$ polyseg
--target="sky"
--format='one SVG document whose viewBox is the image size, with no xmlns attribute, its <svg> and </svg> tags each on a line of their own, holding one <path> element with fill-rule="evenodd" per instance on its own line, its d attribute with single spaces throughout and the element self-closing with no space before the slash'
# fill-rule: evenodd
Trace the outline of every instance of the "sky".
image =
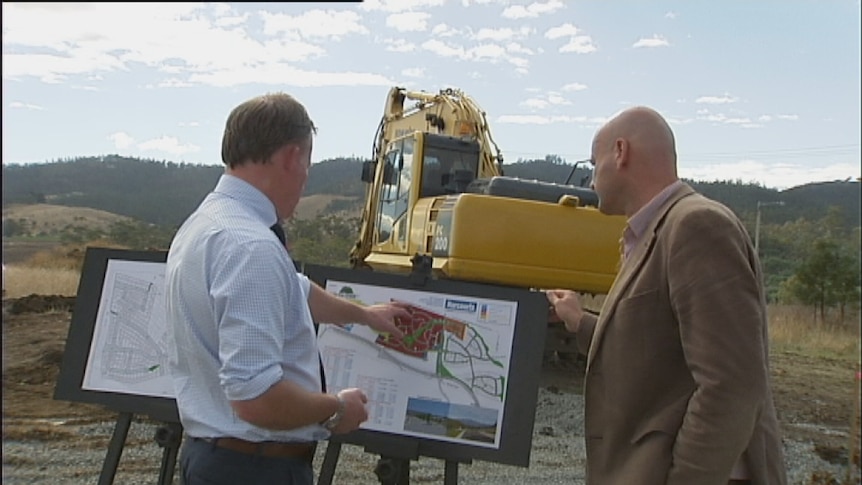
<svg viewBox="0 0 862 485">
<path fill-rule="evenodd" d="M 457 87 L 473 98 L 487 114 L 493 136 L 507 162 L 557 155 L 570 162 L 589 158 L 592 136 L 605 121 L 628 106 L 651 106 L 667 118 L 676 136 L 679 176 L 700 181 L 730 180 L 782 189 L 813 182 L 857 179 L 860 169 L 860 0 L 657 1 L 467 0 L 368 0 L 361 2 L 231 3 L 2 3 L 2 163 L 36 163 L 71 157 L 113 155 L 221 166 L 220 145 L 226 117 L 234 106 L 257 95 L 283 90 L 304 103 L 317 127 L 313 162 L 350 155 L 368 159 L 389 88 L 396 86 L 431 92 Z"/>
</svg>

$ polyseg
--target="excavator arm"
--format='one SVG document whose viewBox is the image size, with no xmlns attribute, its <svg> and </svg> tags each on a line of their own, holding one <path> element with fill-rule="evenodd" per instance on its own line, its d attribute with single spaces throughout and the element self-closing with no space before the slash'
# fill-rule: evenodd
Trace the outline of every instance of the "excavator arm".
<svg viewBox="0 0 862 485">
<path fill-rule="evenodd" d="M 387 182 L 387 166 L 385 159 L 388 147 L 395 139 L 419 132 L 452 136 L 478 141 L 480 149 L 478 177 L 489 177 L 502 175 L 503 156 L 492 136 L 485 113 L 472 98 L 457 89 L 447 88 L 435 93 L 408 90 L 400 87 L 392 87 L 387 96 L 383 115 L 377 129 L 372 150 L 372 160 L 364 165 L 362 179 L 367 183 L 364 209 L 362 214 L 359 237 L 350 254 L 350 262 L 352 267 L 361 267 L 366 257 L 370 254 L 377 223 L 376 217 L 379 207 L 379 194 L 383 184 Z M 404 106 L 410 100 L 413 104 Z"/>
</svg>

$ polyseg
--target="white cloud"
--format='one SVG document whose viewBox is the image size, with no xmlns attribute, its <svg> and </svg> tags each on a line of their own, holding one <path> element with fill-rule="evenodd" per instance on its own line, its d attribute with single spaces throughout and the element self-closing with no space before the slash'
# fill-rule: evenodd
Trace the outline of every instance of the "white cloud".
<svg viewBox="0 0 862 485">
<path fill-rule="evenodd" d="M 634 48 L 640 48 L 644 47 L 648 48 L 661 47 L 666 47 L 670 45 L 668 41 L 661 36 L 655 35 L 650 38 L 642 38 L 635 42 L 632 46 Z"/>
<path fill-rule="evenodd" d="M 285 34 L 294 39 L 302 38 L 309 39 L 318 38 L 339 40 L 346 35 L 355 34 L 367 34 L 369 30 L 360 23 L 361 18 L 357 12 L 346 10 L 339 11 L 314 9 L 304 12 L 300 15 L 294 16 L 278 13 L 274 14 L 263 11 L 258 12 L 264 23 L 263 31 L 267 35 L 273 36 Z"/>
<path fill-rule="evenodd" d="M 559 48 L 559 52 L 572 52 L 580 54 L 584 54 L 593 52 L 597 50 L 596 46 L 592 42 L 591 36 L 576 36 L 571 38 L 569 42 Z"/>
<path fill-rule="evenodd" d="M 558 38 L 578 35 L 579 29 L 570 23 L 566 23 L 559 26 L 553 27 L 549 29 L 545 32 L 544 36 L 549 39 L 556 39 Z"/>
<path fill-rule="evenodd" d="M 549 117 L 537 115 L 502 115 L 497 118 L 496 122 L 499 123 L 522 124 L 546 124 L 550 123 Z"/>
<path fill-rule="evenodd" d="M 506 44 L 506 49 L 508 52 L 516 54 L 533 55 L 535 54 L 533 50 L 526 47 L 516 42 L 510 42 Z"/>
<path fill-rule="evenodd" d="M 698 97 L 695 101 L 695 103 L 700 104 L 724 104 L 735 103 L 738 99 L 734 97 L 727 94 L 720 96 L 704 96 Z"/>
<path fill-rule="evenodd" d="M 401 74 L 408 77 L 423 77 L 425 73 L 423 68 L 406 68 L 401 71 Z"/>
<path fill-rule="evenodd" d="M 460 34 L 460 31 L 451 27 L 444 23 L 441 23 L 432 28 L 431 33 L 433 35 L 436 37 L 451 37 Z"/>
<path fill-rule="evenodd" d="M 597 50 L 596 46 L 594 45 L 590 36 L 586 35 L 577 35 L 582 31 L 570 23 L 566 23 L 549 29 L 544 33 L 544 37 L 552 40 L 560 38 L 568 37 L 569 41 L 558 49 L 559 52 L 572 52 L 582 54 L 593 52 Z"/>
<path fill-rule="evenodd" d="M 467 54 L 464 48 L 459 46 L 455 46 L 448 44 L 436 39 L 430 39 L 421 44 L 422 48 L 443 57 L 455 57 L 461 59 L 467 59 Z"/>
<path fill-rule="evenodd" d="M 3 54 L 3 79 L 34 77 L 46 83 L 62 83 L 74 76 L 99 77 L 111 72 L 132 70 L 137 63 L 164 70 L 171 78 L 155 82 L 154 86 L 176 87 L 195 82 L 221 86 L 260 82 L 261 76 L 241 75 L 252 68 L 261 73 L 298 74 L 301 86 L 317 80 L 327 85 L 340 84 L 355 79 L 364 84 L 383 83 L 384 77 L 369 73 L 320 73 L 298 69 L 290 65 L 326 53 L 320 46 L 297 40 L 301 36 L 337 36 L 349 33 L 362 33 L 364 28 L 357 24 L 356 12 L 330 12 L 315 10 L 297 17 L 261 13 L 271 33 L 284 32 L 281 37 L 262 42 L 252 39 L 243 28 L 217 26 L 207 17 L 213 11 L 224 11 L 222 4 L 160 4 L 157 9 L 147 4 L 71 4 L 48 8 L 43 4 L 4 4 L 4 49 L 17 48 L 14 54 Z M 22 54 L 19 47 L 38 49 L 38 53 Z M 292 80 L 283 80 L 277 82 L 290 84 Z"/>
<path fill-rule="evenodd" d="M 494 61 L 501 59 L 506 55 L 506 50 L 501 46 L 494 44 L 483 44 L 470 49 L 469 56 L 474 59 L 479 60 L 486 59 Z"/>
<path fill-rule="evenodd" d="M 795 121 L 799 119 L 798 115 L 792 114 L 788 115 L 782 114 L 776 116 L 778 119 L 783 120 L 790 120 Z"/>
<path fill-rule="evenodd" d="M 562 88 L 563 91 L 579 91 L 586 90 L 589 86 L 579 83 L 576 82 L 574 83 L 565 84 Z"/>
<path fill-rule="evenodd" d="M 761 180 L 766 187 L 782 190 L 796 186 L 812 183 L 812 180 L 823 181 L 843 180 L 849 177 L 856 177 L 859 173 L 859 166 L 851 163 L 843 163 L 820 166 L 814 166 L 802 164 L 780 163 L 768 163 L 747 159 L 727 163 L 711 164 L 700 166 L 690 166 L 685 163 L 685 155 L 681 153 L 680 176 L 691 180 L 708 181 L 716 181 L 739 180 L 745 183 L 757 183 Z"/>
<path fill-rule="evenodd" d="M 386 26 L 402 32 L 419 32 L 427 30 L 428 26 L 428 19 L 430 18 L 430 14 L 423 12 L 404 12 L 402 13 L 396 13 L 388 15 L 386 19 Z"/>
<path fill-rule="evenodd" d="M 113 141 L 116 148 L 121 149 L 125 149 L 131 147 L 134 143 L 134 138 L 124 132 L 116 132 L 106 137 Z"/>
<path fill-rule="evenodd" d="M 372 73 L 352 72 L 324 72 L 298 69 L 284 64 L 268 64 L 259 66 L 243 66 L 228 70 L 222 70 L 198 73 L 190 76 L 189 81 L 221 87 L 227 87 L 254 83 L 281 86 L 317 87 L 324 86 L 390 86 L 395 83 L 384 76 Z"/>
<path fill-rule="evenodd" d="M 41 111 L 46 109 L 41 106 L 33 104 L 14 101 L 9 104 L 10 108 L 22 109 L 35 110 Z"/>
<path fill-rule="evenodd" d="M 150 88 L 180 88 L 191 87 L 195 85 L 183 79 L 175 78 L 169 78 L 161 81 L 155 84 L 149 84 L 145 87 Z"/>
<path fill-rule="evenodd" d="M 215 20 L 215 25 L 219 27 L 233 27 L 244 24 L 248 21 L 249 16 L 248 14 L 244 14 L 240 16 L 218 16 Z"/>
<path fill-rule="evenodd" d="M 77 84 L 69 86 L 73 89 L 87 91 L 99 91 L 99 89 L 93 86 L 85 85 L 78 85 Z"/>
<path fill-rule="evenodd" d="M 538 17 L 539 15 L 552 13 L 557 10 L 566 7 L 560 0 L 549 0 L 546 2 L 535 2 L 528 5 L 526 7 L 521 5 L 514 5 L 506 7 L 502 13 L 502 17 L 511 19 L 532 18 Z"/>
<path fill-rule="evenodd" d="M 418 8 L 433 7 L 444 5 L 445 0 L 363 0 L 360 6 L 361 10 L 371 11 L 400 12 L 414 10 Z"/>
<path fill-rule="evenodd" d="M 193 122 L 179 122 L 178 125 L 184 127 L 196 127 L 200 126 L 200 123 L 196 121 L 191 121 Z"/>
<path fill-rule="evenodd" d="M 671 19 L 675 19 L 677 16 L 677 14 L 676 13 L 672 11 L 668 11 L 665 15 L 665 18 Z"/>
<path fill-rule="evenodd" d="M 497 44 L 487 43 L 468 48 L 453 43 L 449 43 L 436 39 L 430 39 L 420 45 L 423 49 L 443 57 L 454 58 L 459 60 L 496 63 L 506 61 L 517 67 L 516 71 L 520 74 L 525 74 L 529 61 L 523 57 L 513 56 L 503 47 Z"/>
<path fill-rule="evenodd" d="M 752 124 L 753 122 L 749 117 L 728 117 L 722 113 L 712 114 L 707 112 L 698 116 L 697 119 L 714 123 L 730 124 L 735 125 L 743 125 Z"/>
<path fill-rule="evenodd" d="M 579 124 L 585 126 L 593 127 L 598 126 L 606 122 L 608 118 L 602 117 L 594 117 L 559 115 L 550 116 L 534 115 L 501 115 L 496 118 L 496 123 L 521 124 L 537 124 L 541 125 L 559 123 L 568 123 Z"/>
<path fill-rule="evenodd" d="M 69 75 L 77 75 L 97 71 L 125 70 L 122 62 L 118 59 L 104 55 L 93 57 L 60 56 L 47 54 L 3 54 L 3 77 L 14 79 L 26 76 L 38 77 L 43 82 L 53 84 L 61 83 L 67 79 Z"/>
<path fill-rule="evenodd" d="M 478 40 L 492 40 L 498 42 L 518 38 L 522 38 L 529 35 L 530 31 L 529 27 L 524 27 L 518 30 L 511 29 L 507 27 L 496 29 L 482 28 L 473 36 Z"/>
<path fill-rule="evenodd" d="M 416 49 L 416 45 L 403 39 L 384 39 L 384 43 L 386 44 L 386 50 L 394 52 L 411 52 Z"/>
<path fill-rule="evenodd" d="M 548 102 L 542 99 L 536 98 L 530 98 L 521 102 L 520 105 L 528 108 L 535 109 L 542 109 L 548 106 Z"/>
<path fill-rule="evenodd" d="M 571 104 L 571 102 L 557 93 L 555 92 L 550 92 L 545 95 L 529 98 L 521 102 L 520 105 L 531 109 L 543 109 L 550 106 L 569 105 Z"/>
<path fill-rule="evenodd" d="M 566 99 L 558 94 L 553 92 L 549 93 L 548 94 L 547 98 L 550 103 L 556 105 L 568 105 L 572 103 Z"/>
<path fill-rule="evenodd" d="M 175 137 L 167 136 L 161 136 L 161 137 L 145 141 L 138 144 L 137 148 L 143 151 L 159 151 L 168 153 L 174 155 L 182 155 L 188 153 L 196 152 L 200 151 L 200 147 L 193 144 L 180 144 L 179 140 Z"/>
<path fill-rule="evenodd" d="M 504 5 L 508 3 L 509 0 L 462 0 L 462 6 L 468 7 L 472 4 L 476 4 L 481 5 L 493 3 Z"/>
</svg>

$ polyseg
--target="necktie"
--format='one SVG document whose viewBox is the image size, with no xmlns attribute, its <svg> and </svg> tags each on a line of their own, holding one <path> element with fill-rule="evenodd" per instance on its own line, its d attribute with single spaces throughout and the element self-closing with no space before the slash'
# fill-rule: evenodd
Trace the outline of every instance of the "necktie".
<svg viewBox="0 0 862 485">
<path fill-rule="evenodd" d="M 283 246 L 286 244 L 286 236 L 282 226 L 277 222 L 270 227 L 270 228 L 275 234 Z"/>
<path fill-rule="evenodd" d="M 282 226 L 277 222 L 269 227 L 275 234 L 281 243 L 286 248 L 286 236 Z M 322 392 L 326 393 L 326 382 L 323 364 L 322 363 L 322 358 L 319 354 L 320 367 L 320 371 Z"/>
</svg>

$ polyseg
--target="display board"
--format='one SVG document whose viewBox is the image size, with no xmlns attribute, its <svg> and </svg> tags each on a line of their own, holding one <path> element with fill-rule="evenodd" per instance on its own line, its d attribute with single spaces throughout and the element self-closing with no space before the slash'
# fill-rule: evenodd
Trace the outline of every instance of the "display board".
<svg viewBox="0 0 862 485">
<path fill-rule="evenodd" d="M 412 316 L 397 323 L 407 336 L 401 340 L 387 338 L 359 325 L 319 325 L 319 341 L 329 393 L 348 387 L 360 387 L 367 393 L 370 418 L 359 430 L 332 440 L 374 448 L 407 442 L 421 455 L 459 462 L 475 459 L 528 467 L 546 327 L 548 303 L 543 293 L 517 288 L 434 279 L 418 279 L 392 274 L 296 263 L 303 272 L 328 291 L 363 305 L 394 301 L 402 302 Z M 168 369 L 167 330 L 164 297 L 165 252 L 88 248 L 86 254 L 54 399 L 103 405 L 120 413 L 145 414 L 165 423 L 180 422 Z"/>
<path fill-rule="evenodd" d="M 509 287 L 444 280 L 428 279 L 416 286 L 416 280 L 405 276 L 310 265 L 305 265 L 305 273 L 329 292 L 365 305 L 397 301 L 405 305 L 411 316 L 396 323 L 406 336 L 400 340 L 379 334 L 363 325 L 319 325 L 319 344 L 329 393 L 352 387 L 363 388 L 368 398 L 369 418 L 358 431 L 332 439 L 373 448 L 406 438 L 418 443 L 418 454 L 453 461 L 483 460 L 528 467 L 548 309 L 547 300 L 543 293 Z"/>
<path fill-rule="evenodd" d="M 163 422 L 179 422 L 172 384 L 168 371 L 166 339 L 168 335 L 164 305 L 164 278 L 166 251 L 132 251 L 91 247 L 87 249 L 61 367 L 54 395 L 54 399 L 99 404 L 116 411 L 148 415 Z"/>
</svg>

